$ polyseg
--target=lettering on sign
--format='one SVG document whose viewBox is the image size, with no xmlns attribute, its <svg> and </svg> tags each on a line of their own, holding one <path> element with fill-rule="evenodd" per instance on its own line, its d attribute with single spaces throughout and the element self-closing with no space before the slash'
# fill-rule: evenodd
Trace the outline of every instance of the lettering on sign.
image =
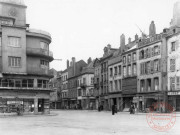
<svg viewBox="0 0 180 135">
<path fill-rule="evenodd" d="M 176 92 L 168 92 L 168 95 L 180 95 L 180 91 Z"/>
</svg>

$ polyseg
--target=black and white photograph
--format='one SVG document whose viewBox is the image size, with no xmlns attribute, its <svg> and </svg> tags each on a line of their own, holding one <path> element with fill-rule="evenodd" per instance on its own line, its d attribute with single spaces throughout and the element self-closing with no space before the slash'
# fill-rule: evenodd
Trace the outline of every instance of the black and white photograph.
<svg viewBox="0 0 180 135">
<path fill-rule="evenodd" d="M 180 42 L 180 0 L 0 0 L 0 135 L 180 135 Z"/>
</svg>

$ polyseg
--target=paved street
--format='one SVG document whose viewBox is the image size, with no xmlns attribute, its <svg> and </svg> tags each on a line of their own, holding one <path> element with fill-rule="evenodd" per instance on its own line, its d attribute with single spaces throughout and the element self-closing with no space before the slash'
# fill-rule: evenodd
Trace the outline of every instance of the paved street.
<svg viewBox="0 0 180 135">
<path fill-rule="evenodd" d="M 50 116 L 12 116 L 0 117 L 0 135 L 137 135 L 135 134 L 142 135 L 159 135 L 157 134 L 165 135 L 169 134 L 170 135 L 179 135 L 180 115 L 176 118 L 176 123 L 174 127 L 170 131 L 166 132 L 159 132 L 155 131 L 149 127 L 147 123 L 145 114 L 139 114 L 131 115 L 127 113 L 119 113 L 116 115 L 112 116 L 110 112 L 85 111 L 72 111 L 63 110 L 59 111 L 52 111 L 52 114 L 56 114 L 58 115 Z"/>
</svg>

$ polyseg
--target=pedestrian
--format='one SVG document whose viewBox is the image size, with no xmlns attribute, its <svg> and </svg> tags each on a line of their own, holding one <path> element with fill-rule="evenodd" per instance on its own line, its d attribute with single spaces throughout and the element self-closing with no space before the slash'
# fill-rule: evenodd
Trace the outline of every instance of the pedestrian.
<svg viewBox="0 0 180 135">
<path fill-rule="evenodd" d="M 117 113 L 117 105 L 115 105 L 115 113 Z"/>
<path fill-rule="evenodd" d="M 112 115 L 116 114 L 115 113 L 115 105 L 112 105 Z"/>
</svg>

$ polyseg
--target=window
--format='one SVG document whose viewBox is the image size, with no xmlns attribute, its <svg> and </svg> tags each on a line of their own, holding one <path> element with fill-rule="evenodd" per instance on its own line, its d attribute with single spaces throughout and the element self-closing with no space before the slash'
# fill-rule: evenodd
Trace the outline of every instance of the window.
<svg viewBox="0 0 180 135">
<path fill-rule="evenodd" d="M 142 80 L 140 82 L 140 91 L 143 92 L 144 92 L 145 82 L 146 81 Z"/>
<path fill-rule="evenodd" d="M 180 89 L 180 76 L 177 76 L 176 79 L 176 85 L 177 89 Z"/>
<path fill-rule="evenodd" d="M 159 47 L 157 46 L 155 46 L 154 49 L 154 55 L 158 55 L 159 51 Z"/>
<path fill-rule="evenodd" d="M 38 88 L 47 88 L 48 86 L 48 81 L 46 80 L 38 80 Z"/>
<path fill-rule="evenodd" d="M 131 65 L 129 65 L 128 68 L 128 74 L 130 77 L 131 73 Z"/>
<path fill-rule="evenodd" d="M 151 61 L 147 62 L 146 66 L 147 64 L 147 74 L 150 74 L 151 72 L 151 66 L 150 62 Z"/>
<path fill-rule="evenodd" d="M 171 51 L 175 51 L 175 48 L 176 44 L 175 43 L 177 42 L 172 42 L 171 45 Z"/>
<path fill-rule="evenodd" d="M 158 78 L 154 78 L 154 81 L 155 91 L 159 90 L 159 79 Z"/>
<path fill-rule="evenodd" d="M 21 65 L 21 58 L 19 57 L 15 57 L 9 56 L 8 58 L 8 62 L 10 67 L 20 67 Z"/>
<path fill-rule="evenodd" d="M 117 67 L 114 67 L 115 72 L 114 75 L 117 75 Z"/>
<path fill-rule="evenodd" d="M 123 67 L 123 75 L 126 76 L 126 67 Z"/>
<path fill-rule="evenodd" d="M 131 61 L 131 55 L 128 55 L 128 63 L 132 62 Z"/>
<path fill-rule="evenodd" d="M 123 59 L 123 63 L 126 64 L 126 57 L 124 55 Z"/>
<path fill-rule="evenodd" d="M 1 43 L 2 45 L 2 41 L 0 36 L 0 46 L 2 46 Z"/>
<path fill-rule="evenodd" d="M 20 38 L 18 37 L 8 37 L 8 46 L 15 47 L 20 47 Z"/>
<path fill-rule="evenodd" d="M 154 60 L 154 70 L 155 72 L 159 71 L 159 60 Z"/>
<path fill-rule="evenodd" d="M 136 75 L 136 64 L 133 64 L 133 75 Z"/>
<path fill-rule="evenodd" d="M 175 90 L 175 77 L 170 77 L 170 90 Z"/>
<path fill-rule="evenodd" d="M 82 96 L 81 89 L 79 89 L 78 92 L 78 96 Z"/>
<path fill-rule="evenodd" d="M 119 90 L 121 90 L 121 78 L 119 81 Z"/>
<path fill-rule="evenodd" d="M 136 61 L 136 53 L 133 53 L 133 61 Z"/>
<path fill-rule="evenodd" d="M 94 79 L 95 78 L 91 77 L 91 84 L 94 84 Z"/>
<path fill-rule="evenodd" d="M 144 51 L 143 49 L 140 53 L 141 59 L 144 59 Z"/>
<path fill-rule="evenodd" d="M 83 78 L 83 84 L 86 84 L 86 78 Z"/>
<path fill-rule="evenodd" d="M 41 49 L 48 50 L 48 44 L 45 42 L 40 42 Z"/>
<path fill-rule="evenodd" d="M 150 91 L 151 91 L 151 79 L 147 79 L 147 90 Z"/>
<path fill-rule="evenodd" d="M 112 77 L 113 73 L 113 69 L 111 67 L 110 69 L 110 77 Z"/>
<path fill-rule="evenodd" d="M 110 90 L 112 93 L 113 89 L 113 83 L 114 82 L 110 81 Z"/>
<path fill-rule="evenodd" d="M 49 67 L 49 62 L 45 60 L 42 60 L 40 61 L 41 67 Z M 66 80 L 66 78 L 63 79 Z M 66 77 L 66 76 L 65 75 L 65 77 Z"/>
<path fill-rule="evenodd" d="M 122 65 L 118 66 L 119 70 L 119 75 L 121 75 L 121 66 Z"/>
<path fill-rule="evenodd" d="M 115 80 L 115 91 L 119 90 L 118 89 L 118 82 L 119 81 Z"/>
<path fill-rule="evenodd" d="M 175 71 L 175 59 L 170 59 L 170 71 L 173 72 Z"/>
</svg>

